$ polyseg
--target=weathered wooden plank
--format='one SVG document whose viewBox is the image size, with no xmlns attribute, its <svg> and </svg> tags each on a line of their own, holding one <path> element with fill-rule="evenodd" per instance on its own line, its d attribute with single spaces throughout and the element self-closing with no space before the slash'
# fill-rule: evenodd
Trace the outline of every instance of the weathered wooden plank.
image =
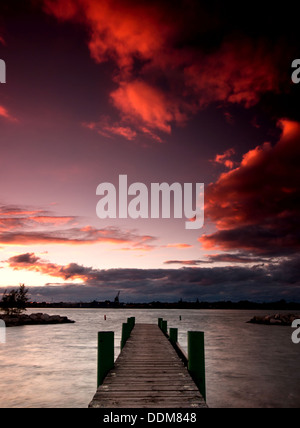
<svg viewBox="0 0 300 428">
<path fill-rule="evenodd" d="M 206 407 L 205 403 L 200 401 L 198 398 L 184 401 L 172 400 L 165 398 L 164 399 L 160 398 L 156 401 L 155 400 L 141 399 L 142 400 L 123 399 L 122 401 L 118 400 L 114 400 L 110 398 L 111 399 L 104 399 L 100 401 L 93 401 L 93 405 L 89 407 L 98 408 L 129 408 L 154 409 L 158 408 L 163 409 L 170 408 L 174 408 L 178 409 L 183 408 L 187 409 L 190 408 L 202 408 Z"/>
<path fill-rule="evenodd" d="M 156 325 L 146 324 L 136 324 L 126 344 L 116 362 L 114 369 L 110 371 L 103 383 L 98 389 L 89 407 L 114 408 L 191 408 L 207 407 L 205 402 L 183 363 L 166 337 Z"/>
<path fill-rule="evenodd" d="M 120 385 L 116 388 L 115 385 L 104 385 L 102 389 L 104 393 L 112 391 L 126 392 L 131 391 L 129 392 L 151 391 L 155 391 L 157 394 L 157 389 L 156 384 L 144 385 L 146 384 L 137 384 L 133 385 L 129 384 L 131 385 Z M 189 385 L 181 385 L 177 383 L 174 387 L 178 391 L 190 391 L 197 392 L 197 388 L 194 387 Z M 171 391 L 170 386 L 166 386 L 165 384 L 161 384 L 159 388 L 159 392 Z"/>
<path fill-rule="evenodd" d="M 194 396 L 195 394 L 198 395 L 198 391 L 186 389 L 177 389 L 175 390 L 170 388 L 165 390 L 169 391 L 168 392 L 167 396 L 173 396 L 182 397 L 183 394 L 186 398 L 187 397 L 191 395 Z M 113 389 L 107 390 L 103 389 L 95 394 L 98 397 L 105 395 L 109 393 L 110 396 L 120 395 L 121 396 L 128 395 L 127 392 L 129 391 L 121 390 L 120 390 L 116 388 L 111 388 Z M 144 393 L 143 396 L 150 396 L 157 397 L 158 395 L 162 395 L 162 396 L 166 395 L 165 391 L 152 389 L 152 390 L 148 389 L 144 388 L 146 389 L 143 389 Z M 140 395 L 140 391 L 136 390 L 132 390 L 131 392 L 130 390 L 130 396 L 133 397 L 136 395 L 139 397 Z"/>
</svg>

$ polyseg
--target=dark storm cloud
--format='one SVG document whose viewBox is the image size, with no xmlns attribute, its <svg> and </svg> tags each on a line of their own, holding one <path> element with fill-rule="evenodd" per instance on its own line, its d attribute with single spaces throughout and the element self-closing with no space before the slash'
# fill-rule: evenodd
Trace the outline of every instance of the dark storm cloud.
<svg viewBox="0 0 300 428">
<path fill-rule="evenodd" d="M 300 281 L 299 268 L 299 257 L 295 257 L 268 264 L 260 264 L 250 267 L 238 266 L 172 269 L 109 269 L 105 270 L 82 266 L 74 263 L 64 266 L 51 263 L 40 259 L 33 254 L 23 254 L 10 258 L 7 262 L 12 269 L 35 271 L 55 277 L 78 282 L 71 284 L 53 285 L 49 284 L 42 287 L 29 287 L 32 294 L 36 300 L 46 300 L 52 298 L 60 301 L 64 295 L 64 300 L 71 301 L 101 299 L 112 298 L 116 290 L 121 290 L 124 301 L 147 301 L 162 300 L 175 301 L 180 298 L 188 299 L 215 300 L 238 300 L 247 299 L 268 301 L 283 298 L 287 300 L 299 300 Z"/>
<path fill-rule="evenodd" d="M 300 249 L 300 231 L 299 227 L 300 207 L 299 203 L 300 197 L 299 179 L 300 173 L 299 163 L 300 149 L 300 123 L 287 120 L 279 122 L 283 132 L 278 142 L 273 146 L 267 142 L 246 153 L 238 167 L 222 174 L 216 182 L 209 185 L 206 194 L 206 217 L 216 223 L 217 231 L 210 235 L 203 235 L 199 240 L 206 249 L 217 249 L 225 251 L 240 251 L 259 256 L 269 256 L 292 255 Z"/>
<path fill-rule="evenodd" d="M 164 262 L 165 264 L 170 265 L 174 264 L 183 265 L 195 266 L 200 265 L 211 264 L 215 262 L 232 263 L 230 264 L 237 263 L 242 263 L 240 264 L 249 263 L 261 263 L 269 261 L 268 258 L 264 258 L 260 257 L 252 256 L 248 254 L 242 255 L 244 254 L 219 253 L 221 254 L 207 255 L 205 260 L 198 259 L 194 260 L 169 260 Z"/>
<path fill-rule="evenodd" d="M 25 253 L 15 256 L 14 256 L 9 259 L 11 264 L 22 265 L 31 265 L 36 263 L 40 260 L 38 256 L 37 258 L 34 253 Z"/>
</svg>

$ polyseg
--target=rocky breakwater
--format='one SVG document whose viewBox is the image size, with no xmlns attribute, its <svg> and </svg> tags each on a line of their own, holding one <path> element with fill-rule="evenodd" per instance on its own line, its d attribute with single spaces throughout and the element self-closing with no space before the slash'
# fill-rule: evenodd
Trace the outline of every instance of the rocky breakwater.
<svg viewBox="0 0 300 428">
<path fill-rule="evenodd" d="M 74 323 L 75 321 L 69 319 L 65 316 L 55 315 L 50 315 L 42 313 L 34 313 L 29 315 L 25 314 L 15 315 L 0 315 L 0 319 L 2 319 L 5 323 L 6 327 L 11 327 L 25 325 L 30 325 L 51 324 Z"/>
<path fill-rule="evenodd" d="M 296 319 L 300 319 L 300 314 L 296 315 L 297 314 L 280 314 L 278 313 L 274 315 L 256 316 L 254 316 L 248 323 L 262 324 L 267 325 L 268 325 L 291 326 L 293 321 Z"/>
</svg>

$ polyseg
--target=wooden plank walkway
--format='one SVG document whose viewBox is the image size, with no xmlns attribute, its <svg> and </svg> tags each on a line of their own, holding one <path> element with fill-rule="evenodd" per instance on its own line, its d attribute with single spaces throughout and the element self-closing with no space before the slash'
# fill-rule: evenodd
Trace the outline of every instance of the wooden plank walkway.
<svg viewBox="0 0 300 428">
<path fill-rule="evenodd" d="M 89 407 L 96 408 L 203 408 L 207 406 L 204 400 L 186 368 L 169 341 L 157 325 L 147 324 L 136 324 L 125 346 L 116 361 L 114 369 L 109 372 L 103 383 L 98 389 Z"/>
</svg>

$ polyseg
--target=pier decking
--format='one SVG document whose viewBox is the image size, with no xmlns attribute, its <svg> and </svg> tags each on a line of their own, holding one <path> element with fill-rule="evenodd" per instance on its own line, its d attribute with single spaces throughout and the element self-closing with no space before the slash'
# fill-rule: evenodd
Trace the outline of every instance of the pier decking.
<svg viewBox="0 0 300 428">
<path fill-rule="evenodd" d="M 136 324 L 125 346 L 116 361 L 114 367 L 108 374 L 103 383 L 97 391 L 88 407 L 95 408 L 207 408 L 205 401 L 184 364 L 168 339 L 157 325 L 147 324 Z"/>
</svg>

